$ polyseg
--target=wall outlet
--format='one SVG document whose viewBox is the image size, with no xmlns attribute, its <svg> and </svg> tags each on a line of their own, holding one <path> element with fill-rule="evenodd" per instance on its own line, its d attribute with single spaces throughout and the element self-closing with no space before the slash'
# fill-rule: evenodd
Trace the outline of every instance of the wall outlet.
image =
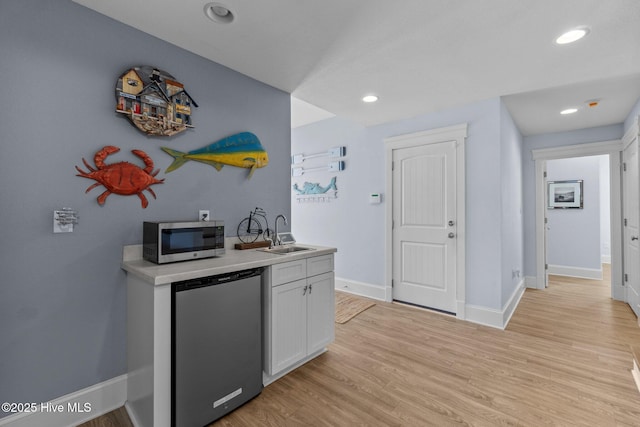
<svg viewBox="0 0 640 427">
<path fill-rule="evenodd" d="M 209 221 L 210 217 L 210 211 L 208 210 L 199 210 L 199 217 L 198 215 L 199 221 Z"/>
</svg>

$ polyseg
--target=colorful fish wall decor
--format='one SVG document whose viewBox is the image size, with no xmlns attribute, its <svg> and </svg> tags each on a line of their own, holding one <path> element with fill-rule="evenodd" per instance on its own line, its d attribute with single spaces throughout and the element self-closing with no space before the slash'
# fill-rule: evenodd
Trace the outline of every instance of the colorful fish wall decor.
<svg viewBox="0 0 640 427">
<path fill-rule="evenodd" d="M 126 115 L 139 130 L 149 135 L 162 136 L 172 136 L 181 132 L 192 126 L 192 107 L 199 107 L 194 99 L 188 94 L 183 85 L 167 72 L 151 66 L 137 66 L 128 70 L 119 77 L 117 81 L 115 91 L 117 103 L 116 112 Z"/>
<path fill-rule="evenodd" d="M 153 171 L 154 162 L 143 150 L 132 150 L 133 154 L 143 160 L 145 167 L 143 168 L 125 161 L 106 165 L 104 161 L 108 156 L 121 150 L 114 146 L 105 146 L 94 155 L 95 168 L 90 165 L 83 157 L 82 161 L 89 171 L 85 172 L 77 166 L 78 176 L 98 181 L 86 189 L 85 194 L 102 184 L 107 190 L 98 196 L 97 200 L 100 205 L 104 205 L 107 197 L 113 193 L 121 195 L 137 195 L 141 200 L 142 208 L 148 207 L 148 201 L 143 193 L 146 189 L 155 199 L 156 195 L 150 187 L 152 185 L 163 183 L 164 179 L 159 180 L 155 178 L 160 169 Z"/>
<path fill-rule="evenodd" d="M 256 135 L 249 132 L 241 132 L 227 137 L 201 148 L 187 152 L 182 152 L 166 147 L 161 147 L 161 149 L 174 158 L 173 163 L 166 169 L 165 173 L 172 172 L 180 167 L 188 161 L 194 161 L 207 164 L 213 166 L 216 170 L 220 171 L 224 165 L 250 169 L 248 176 L 250 179 L 256 169 L 264 167 L 269 163 L 268 155 Z"/>
</svg>

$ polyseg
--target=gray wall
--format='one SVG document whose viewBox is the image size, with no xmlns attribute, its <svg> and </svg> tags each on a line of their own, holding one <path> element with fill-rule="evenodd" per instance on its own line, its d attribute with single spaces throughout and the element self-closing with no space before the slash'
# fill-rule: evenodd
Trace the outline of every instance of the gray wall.
<svg viewBox="0 0 640 427">
<path fill-rule="evenodd" d="M 522 172 L 522 154 L 523 138 L 504 104 L 501 102 L 500 119 L 501 129 L 500 133 L 501 141 L 501 159 L 500 163 L 501 177 L 499 189 L 501 200 L 501 244 L 502 266 L 501 270 L 502 280 L 501 307 L 504 307 L 511 297 L 519 284 L 523 281 L 523 216 L 522 205 L 523 201 Z"/>
<path fill-rule="evenodd" d="M 256 205 L 264 207 L 273 217 L 278 213 L 290 214 L 290 100 L 289 95 L 126 26 L 69 1 L 3 0 L 0 4 L 0 96 L 5 106 L 0 117 L 0 225 L 0 338 L 0 402 L 43 402 L 126 373 L 126 308 L 125 275 L 120 266 L 122 245 L 141 243 L 141 227 L 143 220 L 196 219 L 198 209 L 211 209 L 214 218 L 226 220 L 227 235 L 234 235 L 238 222 Z M 193 113 L 194 129 L 168 139 L 146 137 L 115 112 L 114 89 L 117 77 L 130 66 L 150 64 L 174 74 L 201 106 Z M 139 148 L 150 154 L 166 183 L 154 186 L 158 199 L 149 197 L 148 209 L 142 209 L 138 197 L 110 195 L 103 208 L 96 203 L 101 187 L 84 194 L 93 181 L 75 176 L 74 165 L 81 165 L 83 156 L 91 163 L 97 150 L 112 143 L 123 150 L 107 159 L 107 163 L 125 160 L 140 164 L 129 150 Z M 220 172 L 204 164 L 188 164 L 168 175 L 163 172 L 172 161 L 158 146 L 187 151 L 240 131 L 251 131 L 260 138 L 270 157 L 270 164 L 247 181 L 245 169 L 226 167 Z M 52 234 L 52 210 L 63 206 L 78 209 L 80 222 L 73 234 Z"/>
<path fill-rule="evenodd" d="M 514 232 L 503 235 L 503 215 L 510 216 L 513 211 L 520 215 L 521 186 L 519 182 L 521 137 L 499 99 L 496 98 L 402 121 L 366 128 L 340 118 L 334 118 L 294 129 L 292 133 L 292 153 L 323 151 L 334 145 L 346 145 L 348 156 L 345 171 L 337 173 L 339 199 L 329 204 L 292 204 L 293 230 L 299 240 L 338 247 L 336 262 L 336 275 L 340 278 L 384 287 L 385 203 L 391 203 L 387 198 L 381 205 L 376 206 L 368 204 L 368 193 L 383 192 L 385 187 L 384 139 L 393 136 L 464 123 L 469 123 L 468 137 L 466 145 L 466 192 L 467 224 L 466 256 L 467 304 L 494 309 L 502 309 L 503 293 L 515 289 L 511 277 L 511 268 L 521 269 L 521 256 L 516 249 L 504 266 L 503 251 L 523 247 L 520 220 L 516 217 L 507 227 Z M 299 180 L 324 183 L 331 174 L 314 174 Z M 511 180 L 506 186 L 511 193 L 504 200 L 501 191 L 503 178 Z M 505 268 L 508 273 L 508 283 L 503 287 L 502 279 Z M 502 171 L 503 164 L 510 163 L 516 160 L 507 171 Z M 502 137 L 501 132 L 507 130 L 509 134 Z"/>
</svg>

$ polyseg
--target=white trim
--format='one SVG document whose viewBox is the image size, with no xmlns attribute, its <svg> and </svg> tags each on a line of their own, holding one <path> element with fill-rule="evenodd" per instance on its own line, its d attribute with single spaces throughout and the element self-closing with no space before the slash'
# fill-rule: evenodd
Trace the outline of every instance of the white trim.
<svg viewBox="0 0 640 427">
<path fill-rule="evenodd" d="M 533 160 L 549 160 L 587 156 L 607 154 L 622 150 L 621 141 L 619 140 L 609 140 L 600 142 L 579 144 L 557 147 L 531 150 Z"/>
<path fill-rule="evenodd" d="M 601 255 L 601 263 L 606 264 L 611 264 L 611 255 Z"/>
<path fill-rule="evenodd" d="M 135 410 L 130 406 L 130 402 L 127 400 L 124 405 L 131 422 L 134 427 L 138 427 L 143 426 L 143 425 L 137 417 Z"/>
<path fill-rule="evenodd" d="M 518 284 L 514 290 L 510 298 L 506 303 L 503 308 L 503 330 L 507 326 L 519 303 L 526 290 L 525 281 L 523 278 Z"/>
<path fill-rule="evenodd" d="M 609 155 L 610 169 L 611 249 L 611 298 L 620 299 L 620 291 L 622 287 L 622 228 L 620 158 L 623 147 L 622 140 L 611 140 L 602 142 L 578 144 L 560 147 L 532 150 L 532 155 L 535 162 L 536 212 L 535 222 L 536 238 L 536 288 L 541 289 L 546 288 L 545 253 L 545 246 L 544 241 L 545 231 L 544 218 L 546 214 L 544 191 L 545 193 L 545 179 L 543 175 L 547 160 L 598 155 Z"/>
<path fill-rule="evenodd" d="M 384 139 L 385 145 L 392 145 L 394 149 L 425 145 L 424 140 L 426 138 L 433 138 L 433 142 L 426 143 L 436 143 L 449 140 L 460 139 L 466 138 L 468 134 L 467 130 L 468 126 L 466 123 L 461 124 L 447 127 L 436 128 L 429 130 L 400 135 Z"/>
<path fill-rule="evenodd" d="M 553 265 L 549 264 L 548 269 L 548 273 L 554 275 L 587 279 L 602 280 L 603 276 L 602 269 L 596 269 L 577 267 L 571 266 Z"/>
<path fill-rule="evenodd" d="M 335 289 L 353 294 L 383 301 L 388 301 L 387 289 L 384 287 L 367 283 L 350 280 L 336 277 L 335 280 Z"/>
<path fill-rule="evenodd" d="M 466 316 L 465 320 L 474 323 L 486 326 L 500 329 L 504 329 L 503 322 L 503 314 L 501 310 L 467 304 L 465 307 L 466 312 Z"/>
<path fill-rule="evenodd" d="M 468 123 L 440 128 L 392 137 L 384 139 L 386 159 L 386 193 L 388 197 L 388 203 L 386 203 L 385 220 L 385 300 L 390 302 L 393 297 L 392 283 L 393 241 L 392 227 L 393 213 L 393 187 L 392 172 L 393 150 L 411 147 L 438 143 L 456 140 L 456 206 L 457 222 L 456 226 L 457 242 L 456 259 L 457 263 L 456 274 L 456 302 L 458 309 L 456 316 L 464 320 L 466 316 L 465 304 L 466 296 L 466 204 L 465 177 L 466 173 L 465 164 L 465 146 L 468 133 Z"/>
<path fill-rule="evenodd" d="M 526 289 L 524 283 L 526 282 L 523 280 L 517 285 L 508 301 L 504 305 L 501 310 L 468 304 L 465 306 L 466 316 L 465 320 L 486 326 L 504 330 L 516 309 Z"/>
<path fill-rule="evenodd" d="M 546 216 L 545 200 L 546 186 L 540 184 L 546 182 L 544 175 L 546 171 L 546 161 L 535 160 L 535 173 L 536 199 L 535 210 L 536 232 L 536 284 L 535 288 L 540 289 L 544 289 L 547 285 L 545 264 L 546 260 L 546 249 L 544 221 Z M 538 228 L 538 224 L 543 224 L 542 228 Z"/>
<path fill-rule="evenodd" d="M 534 276 L 525 276 L 524 279 L 524 283 L 526 288 L 535 289 L 537 289 L 537 278 Z"/>
<path fill-rule="evenodd" d="M 633 364 L 633 368 L 631 371 L 633 378 L 638 389 L 639 392 L 640 390 L 640 370 L 637 363 L 635 359 L 634 358 Z"/>
<path fill-rule="evenodd" d="M 74 426 L 105 414 L 124 405 L 127 398 L 127 375 L 125 374 L 103 382 L 63 396 L 48 402 L 37 403 L 38 411 L 29 413 L 23 412 L 0 419 L 0 426 L 23 427 L 61 427 Z M 62 410 L 59 412 L 52 412 L 54 408 Z M 89 409 L 84 412 L 79 411 L 84 409 Z"/>
</svg>

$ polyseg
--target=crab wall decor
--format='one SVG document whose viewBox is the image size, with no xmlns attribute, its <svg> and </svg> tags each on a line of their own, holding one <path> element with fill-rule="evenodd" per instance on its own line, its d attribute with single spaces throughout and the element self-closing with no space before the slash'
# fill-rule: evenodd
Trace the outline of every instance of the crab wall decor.
<svg viewBox="0 0 640 427">
<path fill-rule="evenodd" d="M 171 136 L 181 132 L 192 126 L 191 113 L 192 107 L 198 107 L 197 103 L 186 91 L 183 84 L 177 81 L 173 76 L 166 72 L 150 66 L 137 66 L 128 70 L 118 78 L 115 90 L 117 103 L 116 112 L 126 115 L 137 128 L 146 134 L 161 136 Z"/>
<path fill-rule="evenodd" d="M 87 193 L 97 186 L 102 185 L 107 189 L 96 198 L 100 205 L 104 205 L 107 197 L 112 193 L 123 195 L 137 195 L 141 200 L 142 208 L 148 207 L 148 201 L 143 193 L 144 190 L 148 191 L 155 199 L 156 195 L 150 187 L 151 185 L 163 183 L 164 179 L 159 180 L 155 178 L 160 169 L 153 171 L 154 163 L 152 159 L 142 150 L 132 150 L 132 153 L 142 159 L 145 165 L 144 169 L 139 166 L 125 161 L 109 164 L 105 164 L 104 160 L 110 155 L 119 151 L 120 148 L 113 146 L 105 146 L 94 155 L 95 170 L 83 157 L 83 164 L 88 168 L 89 172 L 85 172 L 76 165 L 76 169 L 79 173 L 76 176 L 92 179 L 97 182 L 88 187 L 85 193 Z"/>
</svg>

